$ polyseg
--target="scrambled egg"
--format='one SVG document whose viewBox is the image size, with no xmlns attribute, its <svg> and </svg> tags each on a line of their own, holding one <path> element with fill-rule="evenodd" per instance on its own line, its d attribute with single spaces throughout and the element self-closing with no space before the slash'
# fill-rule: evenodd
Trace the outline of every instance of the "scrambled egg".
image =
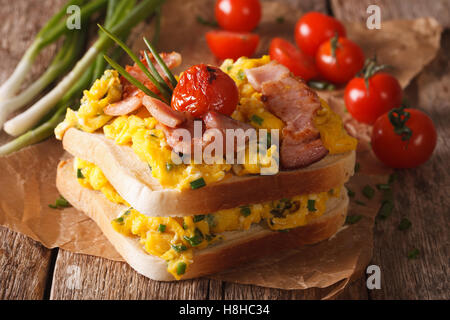
<svg viewBox="0 0 450 320">
<path fill-rule="evenodd" d="M 96 80 L 90 89 L 84 91 L 79 110 L 74 111 L 68 107 L 65 120 L 58 125 L 55 129 L 55 134 L 56 138 L 61 140 L 65 132 L 71 127 L 75 127 L 87 132 L 93 132 L 105 125 L 112 117 L 104 114 L 103 109 L 110 104 L 121 100 L 122 94 L 122 88 L 117 71 L 113 70 L 106 70 L 102 77 Z"/>
<path fill-rule="evenodd" d="M 225 178 L 227 174 L 231 169 L 231 165 L 227 164 L 215 164 L 211 165 L 205 164 L 175 164 L 172 160 L 172 151 L 165 141 L 165 137 L 163 131 L 154 128 L 157 122 L 153 117 L 141 118 L 135 115 L 121 116 L 114 119 L 111 124 L 107 125 L 103 128 L 105 136 L 113 140 L 119 145 L 130 145 L 134 151 L 140 158 L 144 162 L 148 163 L 154 177 L 158 180 L 163 187 L 170 188 L 176 188 L 180 190 L 191 188 L 194 181 L 201 181 L 207 184 L 219 181 Z"/>
<path fill-rule="evenodd" d="M 112 221 L 113 228 L 118 232 L 126 236 L 134 236 L 138 237 L 146 252 L 164 259 L 168 264 L 168 270 L 176 279 L 180 279 L 192 262 L 194 255 L 193 250 L 204 248 L 223 239 L 220 233 L 228 231 L 247 230 L 254 224 L 264 222 L 270 229 L 280 231 L 288 231 L 289 229 L 305 225 L 313 219 L 321 216 L 326 210 L 326 202 L 331 197 L 338 197 L 341 191 L 339 187 L 326 192 L 315 194 L 296 196 L 290 199 L 284 199 L 223 210 L 211 214 L 183 217 L 150 217 L 142 214 L 131 207 L 117 218 Z M 100 169 L 96 165 L 77 158 L 74 165 L 74 170 L 81 185 L 88 188 L 101 191 L 111 202 L 128 205 L 107 180 Z"/>
</svg>

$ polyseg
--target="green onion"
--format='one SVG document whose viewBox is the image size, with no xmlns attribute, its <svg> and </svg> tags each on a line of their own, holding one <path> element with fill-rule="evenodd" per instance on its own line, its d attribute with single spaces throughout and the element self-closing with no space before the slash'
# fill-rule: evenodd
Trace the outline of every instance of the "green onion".
<svg viewBox="0 0 450 320">
<path fill-rule="evenodd" d="M 5 123 L 5 131 L 12 135 L 16 136 L 21 134 L 32 128 L 43 116 L 53 108 L 64 95 L 85 72 L 96 58 L 99 53 L 110 47 L 112 43 L 107 35 L 103 34 L 85 54 L 78 62 L 72 70 L 63 80 L 41 99 L 23 113 L 10 120 Z M 121 34 L 131 29 L 149 15 L 153 13 L 158 6 L 160 6 L 163 0 L 142 0 L 133 9 L 129 14 L 111 28 L 110 32 L 114 34 Z"/>
<path fill-rule="evenodd" d="M 308 210 L 311 212 L 313 212 L 317 210 L 315 207 L 315 200 L 308 199 L 307 206 Z"/>
<path fill-rule="evenodd" d="M 403 218 L 400 222 L 399 226 L 398 224 L 398 229 L 402 231 L 406 230 L 410 228 L 412 224 L 410 220 L 406 218 Z"/>
<path fill-rule="evenodd" d="M 366 203 L 362 201 L 358 200 L 355 200 L 355 203 L 362 206 L 366 206 Z"/>
<path fill-rule="evenodd" d="M 308 84 L 308 86 L 314 89 L 319 90 L 334 90 L 336 89 L 335 85 L 332 84 L 324 81 L 309 81 Z"/>
<path fill-rule="evenodd" d="M 352 198 L 353 197 L 355 196 L 355 192 L 348 188 L 347 187 L 347 192 L 348 196 Z"/>
<path fill-rule="evenodd" d="M 118 217 L 120 218 L 117 218 L 114 220 L 116 223 L 123 224 L 124 220 L 123 217 Z"/>
<path fill-rule="evenodd" d="M 213 20 L 214 21 L 209 21 L 200 16 L 197 16 L 196 19 L 197 22 L 204 25 L 213 27 L 217 27 L 218 25 L 218 23 L 217 22 Z"/>
<path fill-rule="evenodd" d="M 190 183 L 191 189 L 195 190 L 196 189 L 202 188 L 202 187 L 206 186 L 206 183 L 203 178 L 200 178 L 191 182 Z"/>
<path fill-rule="evenodd" d="M 420 251 L 416 248 L 412 249 L 408 254 L 408 259 L 414 259 L 418 258 L 420 252 L 418 252 Z"/>
<path fill-rule="evenodd" d="M 372 199 L 375 194 L 375 191 L 371 186 L 367 185 L 363 188 L 362 192 L 365 197 L 369 199 Z"/>
<path fill-rule="evenodd" d="M 85 178 L 82 172 L 82 170 L 83 169 L 79 168 L 77 170 L 77 178 L 79 179 L 83 179 Z"/>
<path fill-rule="evenodd" d="M 165 96 L 166 100 L 165 102 L 170 102 L 171 92 L 164 86 L 158 81 L 155 78 L 145 65 L 141 61 L 126 44 L 122 41 L 115 35 L 100 25 L 98 26 L 101 30 L 106 33 L 109 38 L 110 38 L 123 49 L 136 64 L 152 82 L 161 93 Z M 151 62 L 149 59 L 148 61 L 150 66 Z M 111 65 L 111 62 L 107 60 Z"/>
<path fill-rule="evenodd" d="M 32 67 L 35 60 L 43 48 L 56 41 L 64 33 L 69 31 L 66 26 L 64 17 L 65 17 L 68 7 L 72 5 L 82 5 L 85 1 L 77 0 L 70 1 L 47 22 L 37 34 L 33 42 L 22 57 L 20 61 L 11 75 L 3 84 L 0 88 L 0 100 L 6 100 L 16 95 L 16 94 L 20 89 L 22 84 Z M 60 24 L 63 20 L 64 25 Z"/>
<path fill-rule="evenodd" d="M 171 245 L 171 246 L 175 251 L 179 253 L 180 252 L 186 251 L 187 249 L 188 248 L 184 245 Z"/>
<path fill-rule="evenodd" d="M 358 222 L 360 219 L 361 221 L 362 215 L 351 215 L 346 217 L 346 224 L 354 224 Z"/>
<path fill-rule="evenodd" d="M 194 247 L 200 245 L 203 240 L 203 235 L 199 229 L 195 229 L 195 235 L 191 237 L 184 236 L 183 238 L 187 241 L 188 241 L 191 246 Z"/>
<path fill-rule="evenodd" d="M 204 220 L 205 216 L 206 215 L 195 215 L 193 218 L 193 222 L 198 222 Z"/>
<path fill-rule="evenodd" d="M 173 168 L 173 164 L 168 162 L 166 164 L 166 169 L 167 171 L 171 171 Z"/>
<path fill-rule="evenodd" d="M 159 55 L 155 48 L 152 45 L 144 36 L 144 41 L 146 45 L 157 62 L 169 80 L 172 86 L 175 88 L 178 82 L 177 81 L 174 76 L 170 70 Z"/>
<path fill-rule="evenodd" d="M 394 207 L 394 206 L 393 202 L 389 200 L 384 200 L 378 212 L 378 214 L 377 216 L 381 219 L 385 219 L 390 216 Z"/>
<path fill-rule="evenodd" d="M 244 80 L 245 78 L 245 72 L 243 70 L 239 70 L 237 74 L 238 81 L 239 80 Z"/>
<path fill-rule="evenodd" d="M 177 265 L 177 275 L 183 275 L 185 273 L 186 269 L 186 263 L 183 262 L 179 262 Z"/>
<path fill-rule="evenodd" d="M 157 231 L 162 233 L 165 232 L 166 228 L 166 225 L 162 224 L 161 223 L 158 227 Z"/>
<path fill-rule="evenodd" d="M 70 203 L 62 196 L 60 196 L 57 200 L 56 198 L 55 204 L 49 204 L 49 207 L 55 209 L 71 207 Z"/>
<path fill-rule="evenodd" d="M 251 214 L 251 210 L 250 207 L 246 206 L 242 206 L 241 208 L 240 206 L 240 213 L 245 217 L 249 216 Z"/>
<path fill-rule="evenodd" d="M 392 187 L 388 184 L 377 184 L 376 186 L 378 190 L 390 190 L 391 188 Z"/>
<path fill-rule="evenodd" d="M 215 227 L 216 225 L 214 215 L 210 214 L 209 214 L 206 216 L 206 220 L 210 228 Z"/>
<path fill-rule="evenodd" d="M 261 126 L 264 120 L 264 119 L 255 114 L 253 116 L 252 114 L 251 121 L 254 121 L 252 122 L 256 123 Z"/>
</svg>

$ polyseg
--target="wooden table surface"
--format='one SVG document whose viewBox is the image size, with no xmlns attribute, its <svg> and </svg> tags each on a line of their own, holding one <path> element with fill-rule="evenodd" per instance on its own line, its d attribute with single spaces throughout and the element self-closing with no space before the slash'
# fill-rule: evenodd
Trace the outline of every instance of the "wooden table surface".
<svg viewBox="0 0 450 320">
<path fill-rule="evenodd" d="M 413 18 L 423 16 L 434 16 L 446 29 L 442 37 L 442 45 L 437 57 L 412 82 L 406 90 L 406 95 L 412 104 L 427 112 L 433 119 L 438 131 L 438 143 L 432 159 L 419 169 L 398 171 L 398 185 L 404 186 L 396 191 L 395 212 L 387 219 L 376 223 L 374 233 L 374 253 L 371 263 L 381 267 L 381 290 L 368 290 L 365 285 L 366 279 L 362 278 L 351 283 L 337 298 L 342 299 L 450 299 L 449 266 L 449 203 L 450 185 L 449 175 L 450 143 L 445 139 L 450 138 L 450 32 L 450 0 L 288 0 L 305 10 L 315 10 L 325 12 L 347 21 L 363 21 L 367 18 L 366 9 L 369 4 L 380 5 L 383 20 L 398 18 Z M 96 257 L 77 254 L 58 249 L 49 250 L 38 243 L 22 235 L 0 226 L 0 299 L 256 299 L 315 299 L 323 297 L 324 289 L 314 289 L 289 291 L 234 284 L 215 280 L 201 279 L 169 283 L 152 281 L 136 273 L 126 264 Z M 0 15 L 2 19 L 0 47 L 2 57 L 8 57 L 12 69 L 37 30 L 13 34 L 15 29 L 11 25 L 31 20 L 44 21 L 63 0 L 17 1 L 0 0 Z M 405 216 L 412 222 L 412 227 L 405 232 L 397 230 L 398 222 Z M 414 246 L 420 250 L 419 259 L 411 260 L 405 257 Z M 42 59 L 48 59 L 53 52 L 48 50 Z M 7 35 L 5 30 L 14 30 Z"/>
</svg>

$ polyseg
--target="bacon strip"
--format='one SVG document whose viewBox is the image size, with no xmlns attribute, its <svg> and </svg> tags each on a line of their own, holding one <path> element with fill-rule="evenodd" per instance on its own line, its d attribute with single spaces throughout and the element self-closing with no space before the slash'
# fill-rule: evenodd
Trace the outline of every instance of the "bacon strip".
<svg viewBox="0 0 450 320">
<path fill-rule="evenodd" d="M 145 96 L 142 98 L 142 102 L 152 116 L 159 122 L 169 127 L 173 128 L 177 127 L 185 121 L 186 119 L 185 115 L 181 112 L 175 110 L 165 103 L 155 98 L 149 96 Z"/>
<path fill-rule="evenodd" d="M 246 70 L 250 74 L 251 84 L 256 88 L 260 88 L 260 92 L 266 97 L 266 105 L 270 111 L 282 120 L 285 124 L 283 131 L 283 139 L 280 150 L 281 156 L 281 163 L 284 168 L 291 169 L 305 167 L 319 160 L 327 155 L 328 151 L 323 145 L 320 139 L 319 131 L 314 127 L 313 120 L 314 114 L 320 107 L 320 100 L 316 93 L 312 90 L 301 80 L 296 78 L 289 73 L 286 73 L 286 68 L 280 64 L 272 63 L 257 68 Z"/>
<path fill-rule="evenodd" d="M 138 96 L 129 96 L 129 97 L 122 100 L 116 103 L 111 104 L 107 106 L 103 110 L 105 114 L 113 116 L 118 116 L 126 114 L 133 112 L 138 109 L 142 106 L 142 98 Z"/>
</svg>

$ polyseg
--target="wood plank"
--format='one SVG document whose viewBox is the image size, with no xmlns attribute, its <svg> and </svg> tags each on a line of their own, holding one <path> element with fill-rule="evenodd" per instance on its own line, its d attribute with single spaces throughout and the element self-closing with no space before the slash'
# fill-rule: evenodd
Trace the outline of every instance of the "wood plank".
<svg viewBox="0 0 450 320">
<path fill-rule="evenodd" d="M 449 110 L 450 93 L 449 86 L 450 35 L 447 30 L 442 37 L 442 47 L 438 56 L 412 83 L 406 90 L 406 95 L 412 104 L 427 112 L 433 120 L 438 130 L 438 145 L 431 160 L 420 168 L 400 171 L 396 191 L 396 207 L 391 217 L 384 221 L 377 221 L 374 232 L 374 254 L 372 263 L 380 266 L 382 274 L 381 290 L 369 290 L 369 298 L 374 299 L 446 299 L 450 298 L 448 275 L 450 268 L 448 258 L 449 201 L 448 196 L 450 189 L 448 182 L 450 144 L 443 138 L 449 136 L 448 115 L 444 110 Z M 381 6 L 382 19 L 411 18 L 426 16 L 433 16 L 446 27 L 450 27 L 450 1 L 436 1 L 412 0 L 408 1 L 398 0 L 359 1 L 349 0 L 332 0 L 332 10 L 337 18 L 349 21 L 363 21 L 367 18 L 366 9 L 369 4 L 376 4 Z M 399 231 L 398 224 L 404 216 L 412 222 L 411 230 Z M 414 248 L 420 249 L 420 257 L 416 260 L 407 259 L 407 254 Z"/>
<path fill-rule="evenodd" d="M 123 300 L 132 299 L 194 299 L 199 300 L 207 298 L 209 289 L 209 279 L 198 279 L 181 282 L 160 282 L 151 280 L 137 273 L 127 263 L 113 261 L 97 257 L 72 253 L 64 250 L 59 250 L 58 256 L 56 260 L 52 286 L 50 295 L 50 299 L 60 299 L 64 300 L 83 299 L 119 299 Z"/>
<path fill-rule="evenodd" d="M 431 1 L 423 0 L 342 0 L 331 0 L 331 6 L 334 16 L 345 21 L 358 21 L 365 22 L 368 16 L 367 9 L 368 5 L 378 5 L 381 10 L 382 21 L 384 20 L 425 17 L 430 16 L 435 18 L 446 28 L 450 27 L 450 1 L 446 0 L 435 0 Z"/>
<path fill-rule="evenodd" d="M 450 135 L 449 119 L 450 101 L 450 32 L 446 31 L 442 39 L 442 47 L 437 57 L 419 76 L 408 89 L 406 93 L 412 104 L 425 111 L 433 120 L 438 132 L 438 142 L 433 156 L 429 162 L 419 168 L 400 171 L 396 191 L 396 209 L 392 216 L 385 221 L 379 221 L 375 228 L 375 244 L 373 262 L 381 267 L 382 275 L 382 289 L 371 291 L 370 296 L 375 299 L 450 299 L 450 282 L 448 276 L 450 272 L 449 255 L 449 234 L 450 220 L 449 213 L 450 203 L 449 196 L 450 192 L 449 173 L 450 144 L 447 139 Z M 412 227 L 406 231 L 400 231 L 396 228 L 403 217 L 408 218 L 412 223 Z M 415 260 L 408 259 L 407 255 L 414 247 L 420 250 L 419 258 Z"/>
<path fill-rule="evenodd" d="M 51 250 L 47 249 L 38 243 L 25 236 L 10 230 L 4 227 L 0 227 L 0 300 L 6 299 L 10 300 L 23 299 L 43 299 L 46 292 L 46 285 L 51 265 Z"/>
<path fill-rule="evenodd" d="M 282 290 L 248 285 L 244 285 L 229 283 L 224 283 L 223 292 L 223 299 L 235 299 L 244 300 L 248 299 L 267 300 L 316 300 L 325 298 L 337 285 L 326 288 L 312 288 L 304 290 Z M 368 294 L 365 285 L 365 278 L 363 277 L 347 285 L 345 289 L 337 295 L 332 298 L 335 299 L 353 299 L 355 300 L 368 299 Z"/>
</svg>

